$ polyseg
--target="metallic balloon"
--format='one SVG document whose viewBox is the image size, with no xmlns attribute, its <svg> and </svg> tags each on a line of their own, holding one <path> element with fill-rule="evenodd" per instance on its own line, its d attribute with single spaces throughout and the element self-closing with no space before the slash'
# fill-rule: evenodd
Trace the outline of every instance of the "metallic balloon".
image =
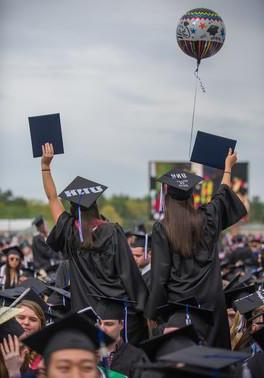
<svg viewBox="0 0 264 378">
<path fill-rule="evenodd" d="M 198 65 L 202 59 L 212 56 L 220 50 L 224 43 L 226 34 L 224 22 L 218 14 L 210 9 L 201 8 L 197 8 L 189 11 L 181 17 L 177 26 L 176 35 L 177 41 L 181 49 L 188 55 L 197 59 Z"/>
</svg>

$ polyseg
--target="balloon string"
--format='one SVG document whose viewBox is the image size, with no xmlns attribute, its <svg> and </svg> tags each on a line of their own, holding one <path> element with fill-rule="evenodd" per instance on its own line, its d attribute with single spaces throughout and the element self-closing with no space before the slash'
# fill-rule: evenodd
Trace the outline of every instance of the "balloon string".
<svg viewBox="0 0 264 378">
<path fill-rule="evenodd" d="M 195 117 L 196 103 L 197 95 L 198 81 L 199 81 L 202 92 L 205 93 L 206 91 L 204 86 L 198 74 L 200 61 L 199 63 L 198 61 L 196 70 L 194 72 L 195 78 L 196 76 L 195 86 L 195 90 L 193 107 L 192 118 L 192 122 L 190 139 L 189 150 L 189 158 L 191 158 L 191 151 L 193 135 L 194 123 Z"/>
</svg>

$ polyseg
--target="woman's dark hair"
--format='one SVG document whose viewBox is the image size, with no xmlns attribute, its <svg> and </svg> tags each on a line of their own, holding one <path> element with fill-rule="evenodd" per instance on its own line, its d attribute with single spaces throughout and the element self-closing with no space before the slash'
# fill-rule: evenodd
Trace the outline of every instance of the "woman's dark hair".
<svg viewBox="0 0 264 378">
<path fill-rule="evenodd" d="M 165 198 L 165 209 L 164 218 L 161 223 L 164 225 L 169 242 L 173 250 L 176 251 L 185 257 L 189 257 L 193 255 L 198 248 L 202 237 L 203 219 L 202 214 L 193 207 L 193 199 L 192 195 L 189 199 L 180 201 L 174 199 L 167 194 Z"/>
<path fill-rule="evenodd" d="M 92 223 L 94 219 L 100 219 L 100 216 L 98 207 L 96 203 L 96 201 L 91 207 L 87 209 L 87 208 L 80 206 L 81 212 L 81 222 L 82 228 L 83 242 L 79 241 L 79 247 L 82 249 L 88 249 L 92 247 L 93 245 Z M 76 220 L 78 220 L 78 206 L 72 203 L 71 204 L 71 213 Z M 76 228 L 76 240 L 80 240 L 78 231 Z"/>
<path fill-rule="evenodd" d="M 5 288 L 9 288 L 13 286 L 13 284 L 17 285 L 18 283 L 19 273 L 21 265 L 21 260 L 20 258 L 20 262 L 16 269 L 16 277 L 15 282 L 11 282 L 11 270 L 8 259 L 9 257 L 8 255 L 7 258 L 5 272 L 6 279 L 5 282 Z"/>
</svg>

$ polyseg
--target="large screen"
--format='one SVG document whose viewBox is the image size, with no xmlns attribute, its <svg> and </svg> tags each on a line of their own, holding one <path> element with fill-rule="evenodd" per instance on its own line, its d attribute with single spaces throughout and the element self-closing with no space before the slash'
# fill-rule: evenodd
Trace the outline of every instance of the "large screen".
<svg viewBox="0 0 264 378">
<path fill-rule="evenodd" d="M 155 180 L 168 171 L 174 168 L 183 169 L 201 176 L 205 179 L 195 187 L 194 194 L 194 202 L 196 207 L 209 202 L 219 186 L 221 182 L 223 171 L 217 169 L 204 166 L 196 163 L 186 162 L 161 162 L 151 161 L 149 164 L 150 199 L 150 218 L 153 220 L 160 218 L 159 209 L 160 183 Z M 248 162 L 242 162 L 235 165 L 232 170 L 232 188 L 243 202 L 247 209 L 249 209 L 248 190 Z"/>
</svg>

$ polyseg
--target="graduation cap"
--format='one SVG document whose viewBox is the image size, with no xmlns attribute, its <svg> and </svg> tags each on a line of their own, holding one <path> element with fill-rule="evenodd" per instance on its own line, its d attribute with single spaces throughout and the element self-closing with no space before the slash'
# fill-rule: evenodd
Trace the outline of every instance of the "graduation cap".
<svg viewBox="0 0 264 378">
<path fill-rule="evenodd" d="M 243 361 L 250 357 L 249 353 L 235 352 L 228 350 L 218 348 L 214 348 L 198 345 L 193 345 L 188 348 L 182 349 L 160 357 L 160 360 L 165 361 L 175 362 L 179 362 L 193 366 L 204 368 L 215 369 L 220 370 L 229 366 Z"/>
<path fill-rule="evenodd" d="M 188 199 L 193 194 L 193 189 L 199 182 L 203 180 L 203 178 L 199 176 L 189 172 L 183 170 L 177 169 L 173 169 L 157 179 L 157 181 L 161 182 L 160 205 L 160 211 L 162 211 L 164 206 L 162 204 L 164 201 L 164 191 L 163 184 L 167 184 L 167 191 L 168 195 L 174 199 L 179 201 Z"/>
<path fill-rule="evenodd" d="M 85 208 L 87 209 L 91 207 L 103 193 L 107 188 L 107 187 L 103 185 L 84 178 L 79 176 L 77 176 L 59 195 L 59 197 L 68 201 L 74 205 L 79 207 L 78 208 L 79 232 L 81 242 L 83 242 L 83 239 L 81 223 L 81 208 Z"/>
<path fill-rule="evenodd" d="M 36 217 L 32 222 L 32 225 L 36 226 L 37 228 L 43 224 L 44 222 L 44 218 L 41 216 Z"/>
<path fill-rule="evenodd" d="M 260 291 L 257 291 L 253 293 L 243 297 L 235 301 L 234 300 L 234 305 L 237 310 L 243 315 L 247 315 L 248 314 L 253 310 L 264 305 L 264 290 Z"/>
<path fill-rule="evenodd" d="M 173 350 L 174 351 L 184 349 L 192 345 L 199 344 L 200 340 L 192 324 L 160 336 L 156 336 L 148 340 L 141 342 L 140 346 L 145 352 L 152 362 L 158 360 L 163 356 L 167 354 Z"/>
<path fill-rule="evenodd" d="M 234 288 L 224 291 L 226 303 L 226 307 L 229 308 L 233 307 L 234 306 L 234 302 L 238 299 L 246 296 L 251 293 L 255 292 L 255 286 L 253 285 L 249 285 L 251 286 L 239 287 Z"/>
<path fill-rule="evenodd" d="M 11 335 L 15 335 L 19 338 L 24 332 L 24 328 L 23 330 L 22 326 L 13 318 L 22 312 L 24 311 L 16 308 L 2 307 L 0 309 L 0 343 L 2 343 L 4 338 L 7 338 L 9 334 Z"/>
<path fill-rule="evenodd" d="M 132 235 L 134 236 L 134 240 L 130 245 L 131 248 L 144 248 L 144 255 L 145 261 L 147 258 L 147 254 L 149 250 L 150 252 L 151 246 L 151 234 L 145 233 L 146 234 L 142 233 L 138 232 L 140 233 L 133 233 Z"/>
<path fill-rule="evenodd" d="M 46 284 L 42 281 L 35 278 L 31 278 L 31 277 L 29 278 L 18 285 L 16 286 L 18 287 L 29 288 L 33 288 L 34 290 L 37 294 L 43 294 L 47 289 L 47 288 Z"/>
<path fill-rule="evenodd" d="M 90 351 L 95 351 L 100 348 L 99 333 L 103 334 L 104 344 L 106 346 L 111 344 L 115 341 L 96 327 L 81 314 L 70 314 L 70 315 L 52 324 L 47 326 L 38 332 L 31 335 L 22 341 L 23 343 L 39 354 L 43 355 L 45 360 L 50 356 L 53 352 L 66 349 L 82 349 Z"/>
<path fill-rule="evenodd" d="M 231 139 L 207 133 L 198 130 L 190 161 L 198 163 L 215 168 L 222 169 L 222 171 L 225 167 L 225 160 L 228 154 L 230 147 L 234 151 L 236 144 L 236 140 Z"/>
<path fill-rule="evenodd" d="M 94 307 L 96 313 L 101 320 L 123 320 L 124 324 L 123 333 L 123 337 L 126 344 L 128 341 L 127 331 L 128 313 L 128 308 L 132 306 L 137 303 L 126 298 L 122 298 L 108 297 L 99 295 L 87 294 L 92 297 L 97 298 L 97 302 Z"/>
<path fill-rule="evenodd" d="M 13 245 L 15 246 L 11 246 L 2 250 L 2 253 L 7 256 L 12 255 L 10 254 L 18 256 L 21 260 L 24 258 L 23 252 L 22 251 L 18 245 Z"/>
<path fill-rule="evenodd" d="M 42 156 L 42 146 L 46 143 L 52 143 L 54 150 L 54 154 L 63 154 L 64 152 L 62 136 L 60 118 L 59 112 L 55 114 L 51 114 L 31 117 L 28 118 L 29 122 L 30 131 L 32 146 L 33 154 L 33 158 Z"/>
<path fill-rule="evenodd" d="M 71 310 L 71 294 L 68 290 L 54 286 L 48 286 L 48 290 L 52 293 L 48 296 L 47 302 L 51 308 L 57 311 L 65 313 Z"/>
</svg>

